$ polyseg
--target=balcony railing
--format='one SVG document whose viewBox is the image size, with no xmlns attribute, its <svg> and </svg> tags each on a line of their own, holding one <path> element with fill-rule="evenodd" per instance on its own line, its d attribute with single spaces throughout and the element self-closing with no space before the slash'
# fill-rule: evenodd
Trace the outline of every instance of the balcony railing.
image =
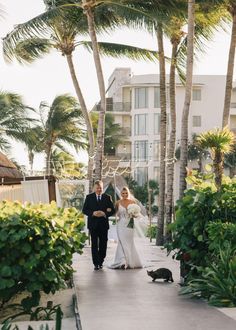
<svg viewBox="0 0 236 330">
<path fill-rule="evenodd" d="M 106 111 L 107 110 L 109 112 L 130 112 L 131 110 L 131 102 L 110 102 L 108 101 L 106 105 L 107 107 Z M 96 111 L 100 111 L 100 104 L 98 104 L 94 106 Z"/>
<path fill-rule="evenodd" d="M 108 154 L 106 154 L 105 157 L 109 160 L 114 160 L 122 162 L 126 162 L 131 160 L 131 153 L 117 153 L 114 155 L 110 153 Z"/>
</svg>

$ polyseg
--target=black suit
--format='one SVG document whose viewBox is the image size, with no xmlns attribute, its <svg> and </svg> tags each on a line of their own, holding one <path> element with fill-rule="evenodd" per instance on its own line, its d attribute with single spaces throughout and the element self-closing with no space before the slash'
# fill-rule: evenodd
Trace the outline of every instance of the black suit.
<svg viewBox="0 0 236 330">
<path fill-rule="evenodd" d="M 84 204 L 82 212 L 88 217 L 88 228 L 90 232 L 91 236 L 91 244 L 93 264 L 96 266 L 102 265 L 103 262 L 106 255 L 109 225 L 108 218 L 115 213 L 115 209 L 110 196 L 106 194 L 101 194 L 101 201 L 97 201 L 97 195 L 94 193 L 92 193 L 88 195 L 87 194 Z M 99 217 L 93 216 L 93 212 L 101 210 L 107 215 L 104 217 Z M 107 209 L 112 209 L 109 213 Z"/>
</svg>

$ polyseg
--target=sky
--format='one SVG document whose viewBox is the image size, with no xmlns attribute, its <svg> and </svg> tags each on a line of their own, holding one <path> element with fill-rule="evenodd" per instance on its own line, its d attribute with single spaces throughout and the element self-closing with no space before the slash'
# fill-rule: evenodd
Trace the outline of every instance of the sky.
<svg viewBox="0 0 236 330">
<path fill-rule="evenodd" d="M 64 57 L 55 52 L 29 65 L 21 65 L 16 62 L 8 64 L 4 61 L 0 47 L 0 89 L 4 91 L 14 92 L 22 95 L 26 104 L 37 109 L 41 101 L 45 101 L 50 104 L 56 96 L 65 93 L 69 93 L 75 96 L 66 61 Z M 216 33 L 214 40 L 208 44 L 206 52 L 194 66 L 194 74 L 219 75 L 226 75 L 228 52 L 231 35 L 221 31 L 220 33 Z M 13 29 L 14 25 L 22 23 L 36 16 L 44 11 L 44 5 L 43 0 L 0 0 L 1 6 L 4 12 L 0 20 L 0 37 L 2 38 Z M 92 55 L 82 49 L 75 52 L 74 59 L 76 69 L 78 77 L 88 108 L 92 108 L 95 103 L 99 101 L 99 95 L 95 70 Z M 151 49 L 156 49 L 156 40 L 150 35 L 144 32 L 135 32 L 124 28 L 109 35 L 99 36 L 99 40 L 128 44 Z M 134 75 L 143 74 L 158 73 L 158 65 L 141 61 L 137 62 L 126 59 L 122 59 L 102 58 L 103 71 L 106 84 L 110 75 L 116 67 L 130 67 Z M 11 153 L 13 158 L 23 165 L 28 165 L 26 150 L 23 145 L 15 143 Z M 43 165 L 43 160 L 42 156 L 37 156 L 35 162 L 35 169 L 40 169 Z M 85 155 L 80 153 L 77 157 L 78 160 L 85 160 Z M 167 54 L 170 48 L 166 44 Z"/>
</svg>

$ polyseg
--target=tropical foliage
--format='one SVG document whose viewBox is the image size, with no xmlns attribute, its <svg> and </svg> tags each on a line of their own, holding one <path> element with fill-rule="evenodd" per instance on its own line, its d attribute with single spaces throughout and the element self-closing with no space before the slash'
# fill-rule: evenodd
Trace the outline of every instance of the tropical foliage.
<svg viewBox="0 0 236 330">
<path fill-rule="evenodd" d="M 55 146 L 65 152 L 65 147 L 63 146 L 63 142 L 75 147 L 76 150 L 86 147 L 85 140 L 86 137 L 84 127 L 84 121 L 77 100 L 73 97 L 66 94 L 64 95 L 60 95 L 55 98 L 50 106 L 44 102 L 41 103 L 38 111 L 40 122 L 39 126 L 37 127 L 40 131 L 40 136 L 39 140 L 42 148 L 46 155 L 46 172 L 50 174 L 51 166 L 50 168 L 51 159 L 51 155 L 52 151 Z"/>
<path fill-rule="evenodd" d="M 210 223 L 206 228 L 209 242 L 209 253 L 211 261 L 207 267 L 198 267 L 199 277 L 192 279 L 182 291 L 182 293 L 205 298 L 209 301 L 209 304 L 217 306 L 232 307 L 236 307 L 236 290 L 235 292 L 236 284 L 236 242 L 235 238 L 236 228 L 236 223 L 223 223 L 220 221 L 216 222 Z"/>
<path fill-rule="evenodd" d="M 236 210 L 235 206 L 236 198 L 236 181 L 227 179 L 227 183 L 223 183 L 221 189 L 217 190 L 214 182 L 205 184 L 203 180 L 200 186 L 200 178 L 198 184 L 194 185 L 192 189 L 187 190 L 184 197 L 178 201 L 176 213 L 176 221 L 170 227 L 172 234 L 172 242 L 165 244 L 168 252 L 173 251 L 176 259 L 180 260 L 181 264 L 181 274 L 185 279 L 187 286 L 185 293 L 192 293 L 198 295 L 202 292 L 202 296 L 207 298 L 211 303 L 224 305 L 224 299 L 234 293 L 235 279 L 235 275 L 232 274 L 231 266 L 234 267 L 235 251 L 236 246 L 234 237 L 235 229 Z M 222 278 L 222 286 L 217 289 L 213 284 L 219 283 Z M 225 301 L 225 305 L 235 304 L 234 299 L 230 301 Z M 223 293 L 224 289 L 227 287 L 227 283 L 230 284 L 227 290 Z M 207 289 L 210 293 L 208 296 L 205 294 Z"/>
<path fill-rule="evenodd" d="M 210 149 L 213 162 L 213 169 L 215 176 L 215 182 L 217 189 L 221 188 L 223 172 L 224 159 L 224 155 L 231 152 L 233 149 L 235 138 L 234 134 L 226 127 L 223 129 L 215 129 L 201 134 L 197 139 L 198 145 L 203 149 Z"/>
<path fill-rule="evenodd" d="M 86 176 L 86 169 L 84 165 L 84 164 L 76 162 L 75 158 L 70 154 L 66 152 L 57 150 L 56 148 L 52 151 L 51 156 L 51 167 L 53 174 L 55 174 L 59 179 L 60 177 L 64 178 L 68 177 L 69 178 L 84 179 Z"/>
<path fill-rule="evenodd" d="M 110 113 L 106 113 L 105 120 L 105 132 L 104 143 L 105 141 L 104 150 L 104 154 L 107 155 L 113 155 L 115 150 L 118 145 L 122 144 L 125 140 L 125 134 L 123 134 L 123 131 L 121 125 L 115 122 L 114 116 Z M 98 120 L 98 113 L 94 112 L 91 115 L 92 123 L 95 136 L 95 138 L 97 134 Z"/>
<path fill-rule="evenodd" d="M 0 301 L 2 307 L 12 297 L 18 293 L 26 290 L 29 294 L 28 298 L 24 298 L 21 302 L 25 309 L 38 305 L 41 291 L 54 293 L 65 285 L 72 275 L 73 271 L 72 266 L 72 256 L 74 252 L 81 253 L 86 236 L 82 231 L 84 224 L 80 214 L 74 209 L 59 209 L 54 202 L 49 205 L 44 204 L 34 206 L 29 204 L 23 206 L 21 203 L 15 202 L 16 203 L 1 201 L 0 224 Z"/>
<path fill-rule="evenodd" d="M 0 150 L 7 151 L 10 147 L 9 138 L 12 138 L 16 140 L 22 140 L 24 137 L 23 129 L 27 127 L 28 124 L 31 120 L 27 116 L 27 110 L 30 108 L 25 105 L 21 96 L 15 93 L 7 92 L 0 92 L 0 110 L 1 108 L 0 115 Z"/>
</svg>

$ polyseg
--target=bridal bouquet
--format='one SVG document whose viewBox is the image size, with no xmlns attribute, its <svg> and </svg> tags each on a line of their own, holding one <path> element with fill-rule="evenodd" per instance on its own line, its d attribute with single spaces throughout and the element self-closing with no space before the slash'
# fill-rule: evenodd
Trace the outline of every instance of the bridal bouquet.
<svg viewBox="0 0 236 330">
<path fill-rule="evenodd" d="M 136 204 L 129 204 L 127 208 L 128 215 L 130 220 L 127 226 L 129 228 L 134 228 L 134 218 L 138 217 L 139 215 L 140 217 L 140 211 L 141 211 L 140 207 Z"/>
</svg>

